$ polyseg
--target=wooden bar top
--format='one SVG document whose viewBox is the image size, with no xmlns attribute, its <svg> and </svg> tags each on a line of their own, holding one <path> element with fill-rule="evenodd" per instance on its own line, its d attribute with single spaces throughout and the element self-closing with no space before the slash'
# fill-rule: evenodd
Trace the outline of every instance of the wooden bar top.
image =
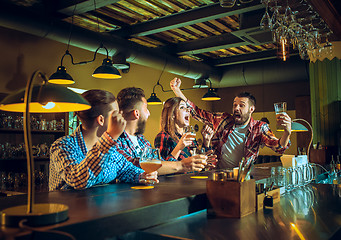
<svg viewBox="0 0 341 240">
<path fill-rule="evenodd" d="M 69 219 L 62 223 L 36 228 L 44 231 L 53 229 L 70 233 L 77 239 L 109 239 L 119 235 L 121 236 L 129 233 L 150 234 L 156 235 L 157 239 L 161 239 L 165 234 L 175 239 L 183 238 L 194 239 L 227 239 L 225 238 L 204 238 L 214 232 L 215 236 L 230 236 L 234 239 L 274 239 L 278 236 L 284 236 L 277 239 L 300 239 L 289 223 L 294 223 L 308 239 L 329 239 L 334 233 L 340 229 L 341 215 L 341 186 L 335 185 L 310 184 L 303 188 L 300 188 L 285 196 L 281 197 L 280 203 L 276 204 L 272 210 L 259 211 L 242 218 L 213 218 L 207 213 L 208 203 L 206 196 L 206 180 L 211 179 L 212 172 L 203 172 L 199 174 L 186 174 L 160 177 L 160 183 L 155 185 L 154 189 L 144 190 L 130 189 L 135 185 L 122 183 L 94 187 L 83 190 L 60 191 L 36 194 L 36 203 L 61 203 L 69 206 Z M 14 206 L 26 204 L 26 194 L 8 197 L 0 198 L 0 210 Z M 10 236 L 14 239 L 29 239 L 31 232 L 18 229 L 1 227 L 0 235 Z M 33 239 L 46 239 L 43 235 L 36 235 Z M 194 175 L 208 178 L 193 179 Z M 143 239 L 153 239 L 148 237 Z"/>
</svg>

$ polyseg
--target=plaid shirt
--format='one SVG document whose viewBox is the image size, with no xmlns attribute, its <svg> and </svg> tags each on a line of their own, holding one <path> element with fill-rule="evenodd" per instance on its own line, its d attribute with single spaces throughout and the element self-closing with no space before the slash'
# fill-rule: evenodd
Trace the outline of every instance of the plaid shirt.
<svg viewBox="0 0 341 240">
<path fill-rule="evenodd" d="M 209 125 L 214 129 L 214 135 L 211 141 L 213 149 L 215 149 L 216 154 L 219 160 L 221 156 L 222 147 L 226 142 L 230 133 L 235 129 L 234 119 L 232 115 L 228 113 L 214 113 L 200 109 L 192 102 L 188 100 L 187 104 L 191 109 L 191 114 L 193 118 L 199 121 Z M 255 161 L 259 153 L 259 146 L 265 145 L 281 155 L 290 145 L 290 141 L 286 148 L 282 147 L 279 142 L 279 139 L 277 139 L 267 124 L 261 121 L 255 120 L 251 117 L 248 130 L 246 134 L 246 140 L 244 150 L 244 156 L 247 161 Z"/>
<path fill-rule="evenodd" d="M 154 143 L 155 147 L 160 149 L 161 156 L 167 161 L 174 161 L 174 158 L 171 153 L 178 143 L 178 141 L 174 140 L 167 132 L 163 131 L 161 131 L 155 138 Z M 183 159 L 187 158 L 191 156 L 190 149 L 189 147 L 185 147 L 180 153 L 180 154 L 177 160 L 181 161 Z M 180 139 L 182 135 L 177 134 Z M 196 146 L 197 148 L 197 142 L 195 142 Z"/>
<path fill-rule="evenodd" d="M 142 153 L 139 149 L 136 149 L 133 143 L 126 132 L 124 131 L 121 135 L 116 142 L 117 151 L 123 155 L 126 159 L 134 164 L 134 165 L 139 167 L 139 159 Z M 137 136 L 137 140 L 139 145 L 142 150 L 147 146 L 152 147 L 150 143 L 142 134 L 138 134 Z M 174 158 L 169 158 L 171 159 L 166 159 L 169 161 L 178 161 Z M 163 157 L 162 160 L 164 160 Z"/>
<path fill-rule="evenodd" d="M 114 147 L 115 142 L 108 133 L 104 133 L 95 145 L 88 151 L 85 144 L 80 125 L 73 134 L 60 138 L 53 143 L 50 150 L 51 155 L 50 160 L 49 190 L 69 189 L 72 188 L 77 189 L 88 188 L 94 185 L 108 183 L 116 179 L 123 182 L 138 182 L 140 174 L 145 171 L 134 166 L 129 162 L 127 162 L 123 156 L 116 151 Z"/>
</svg>

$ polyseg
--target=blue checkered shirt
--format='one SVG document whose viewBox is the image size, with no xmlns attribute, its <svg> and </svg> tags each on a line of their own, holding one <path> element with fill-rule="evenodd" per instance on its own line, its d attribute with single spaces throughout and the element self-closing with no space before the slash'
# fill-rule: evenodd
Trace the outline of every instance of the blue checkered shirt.
<svg viewBox="0 0 341 240">
<path fill-rule="evenodd" d="M 122 182 L 138 182 L 140 174 L 145 171 L 136 167 L 125 159 L 121 154 L 116 151 L 115 142 L 108 133 L 104 133 L 97 142 L 88 152 L 86 147 L 80 125 L 71 135 L 60 138 L 53 143 L 50 149 L 50 163 L 49 186 L 49 191 L 74 188 L 75 189 L 80 189 L 87 188 L 99 184 L 109 183 L 116 179 Z"/>
<path fill-rule="evenodd" d="M 124 131 L 118 139 L 116 144 L 117 150 L 120 153 L 129 161 L 133 163 L 135 166 L 139 166 L 139 159 L 142 153 L 142 150 L 147 146 L 151 147 L 151 145 L 149 141 L 141 134 L 135 135 L 137 136 L 137 140 L 139 147 L 138 149 L 136 148 L 135 147 L 131 139 L 130 139 L 128 134 Z M 170 158 L 166 160 L 169 161 L 178 161 L 174 158 Z"/>
</svg>

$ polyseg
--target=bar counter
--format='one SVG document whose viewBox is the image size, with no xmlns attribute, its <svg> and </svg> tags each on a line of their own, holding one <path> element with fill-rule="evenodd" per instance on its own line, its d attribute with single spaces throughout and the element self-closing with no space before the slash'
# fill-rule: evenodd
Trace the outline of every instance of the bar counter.
<svg viewBox="0 0 341 240">
<path fill-rule="evenodd" d="M 205 172 L 199 175 L 208 175 L 207 179 L 196 179 L 190 178 L 195 174 L 188 174 L 160 177 L 160 183 L 156 185 L 154 189 L 146 190 L 130 189 L 134 185 L 124 183 L 93 187 L 89 189 L 79 190 L 60 191 L 45 193 L 37 193 L 35 197 L 35 203 L 61 203 L 69 206 L 69 219 L 63 223 L 36 228 L 43 231 L 54 229 L 70 233 L 77 239 L 119 239 L 143 239 L 259 239 L 327 239 L 334 238 L 340 234 L 341 218 L 341 185 L 309 184 L 281 197 L 281 201 L 272 208 L 259 211 L 242 218 L 224 218 L 214 217 L 208 203 L 206 196 L 206 180 L 211 178 L 211 173 Z M 16 239 L 30 239 L 31 232 L 24 230 L 1 227 L 0 237 Z M 26 204 L 26 194 L 8 197 L 0 198 L 0 210 L 17 205 Z M 46 234 L 35 234 L 34 239 L 46 239 Z M 50 234 L 48 239 L 69 239 Z"/>
</svg>

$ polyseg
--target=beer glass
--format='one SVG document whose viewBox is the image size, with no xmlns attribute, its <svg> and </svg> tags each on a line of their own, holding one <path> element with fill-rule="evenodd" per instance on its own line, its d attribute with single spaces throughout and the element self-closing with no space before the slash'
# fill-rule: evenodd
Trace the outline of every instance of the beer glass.
<svg viewBox="0 0 341 240">
<path fill-rule="evenodd" d="M 188 137 L 196 138 L 196 133 L 193 127 L 194 126 L 188 125 L 190 126 L 185 126 L 184 129 L 184 133 L 191 133 L 187 135 L 189 136 Z M 195 144 L 196 143 L 192 142 L 191 146 L 189 146 L 191 150 L 194 150 L 195 146 Z"/>
<path fill-rule="evenodd" d="M 278 103 L 274 103 L 274 107 L 276 115 L 276 120 L 278 116 L 279 115 L 285 113 L 286 113 L 287 109 L 287 103 L 285 102 L 276 102 Z M 278 130 L 279 129 L 284 129 L 281 126 L 277 125 L 276 124 Z"/>
<path fill-rule="evenodd" d="M 155 171 L 159 169 L 162 165 L 161 161 L 160 150 L 157 148 L 145 147 L 139 161 L 140 166 L 146 173 L 150 173 Z"/>
</svg>

